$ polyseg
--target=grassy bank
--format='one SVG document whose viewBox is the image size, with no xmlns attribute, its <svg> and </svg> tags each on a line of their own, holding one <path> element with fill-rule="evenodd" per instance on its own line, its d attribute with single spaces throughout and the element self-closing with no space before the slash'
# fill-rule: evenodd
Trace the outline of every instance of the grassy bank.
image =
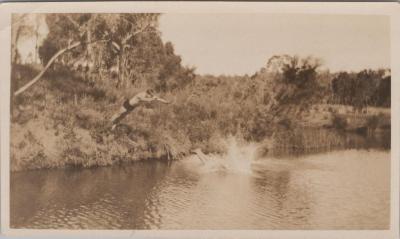
<svg viewBox="0 0 400 239">
<path fill-rule="evenodd" d="M 128 89 L 116 89 L 106 83 L 94 85 L 78 74 L 68 71 L 59 71 L 45 75 L 42 81 L 29 91 L 22 97 L 15 98 L 12 108 L 11 135 L 11 170 L 15 171 L 31 169 L 70 167 L 90 167 L 103 166 L 150 159 L 171 160 L 180 158 L 189 152 L 190 148 L 194 146 L 185 131 L 191 120 L 184 117 L 197 117 L 189 112 L 182 112 L 181 106 L 174 103 L 166 108 L 163 108 L 159 105 L 150 105 L 139 108 L 126 119 L 115 131 L 111 131 L 110 116 L 116 112 L 125 99 L 143 90 L 142 88 Z M 20 72 L 26 72 L 20 80 L 23 84 L 32 75 L 36 74 L 36 70 L 21 65 Z M 186 126 L 178 124 L 181 120 L 186 121 Z M 192 138 L 198 137 L 202 139 L 200 135 L 192 135 Z"/>
<path fill-rule="evenodd" d="M 301 125 L 314 128 L 331 128 L 348 132 L 365 133 L 375 133 L 378 131 L 390 130 L 391 124 L 391 117 L 390 108 L 374 107 L 367 107 L 360 109 L 350 106 L 343 105 L 321 104 L 312 105 L 309 110 L 303 113 Z"/>
<path fill-rule="evenodd" d="M 133 162 L 140 160 L 173 160 L 180 159 L 188 155 L 191 149 L 200 148 L 205 152 L 220 153 L 225 151 L 223 142 L 230 134 L 248 141 L 256 141 L 263 145 L 263 153 L 276 155 L 284 153 L 297 153 L 330 150 L 352 144 L 341 131 L 349 129 L 352 117 L 360 117 L 359 113 L 343 112 L 328 105 L 316 105 L 303 112 L 300 117 L 290 119 L 276 125 L 267 125 L 257 105 L 257 94 L 252 95 L 251 79 L 222 79 L 215 80 L 197 79 L 188 87 L 170 92 L 159 94 L 172 102 L 169 106 L 152 104 L 137 108 L 133 113 L 129 115 L 115 131 L 110 130 L 110 117 L 120 106 L 125 99 L 144 89 L 142 88 L 117 89 L 106 82 L 94 84 L 76 73 L 65 70 L 56 72 L 50 72 L 33 88 L 22 97 L 15 98 L 12 111 L 11 134 L 11 170 L 15 171 L 46 168 L 77 167 L 94 167 Z M 375 129 L 390 127 L 390 113 L 384 117 L 378 112 L 378 123 L 374 123 Z M 35 69 L 21 66 L 20 72 L 25 72 L 22 82 L 28 80 L 30 75 L 36 74 Z M 377 114 L 364 114 L 366 124 Z M 345 117 L 343 126 L 336 121 L 338 116 Z"/>
</svg>

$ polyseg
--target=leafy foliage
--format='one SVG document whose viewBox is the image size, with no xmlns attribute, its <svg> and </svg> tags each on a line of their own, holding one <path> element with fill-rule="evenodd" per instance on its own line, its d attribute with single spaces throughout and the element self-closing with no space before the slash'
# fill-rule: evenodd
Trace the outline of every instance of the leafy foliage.
<svg viewBox="0 0 400 239">
<path fill-rule="evenodd" d="M 15 165 L 37 168 L 30 160 L 34 158 L 44 167 L 105 165 L 151 158 L 168 159 L 181 157 L 194 148 L 200 147 L 206 152 L 217 152 L 222 150 L 218 140 L 234 135 L 249 141 L 263 142 L 276 138 L 278 143 L 284 144 L 292 132 L 301 129 L 305 113 L 309 112 L 314 104 L 332 103 L 352 105 L 357 107 L 374 106 L 390 106 L 390 77 L 383 71 L 368 70 L 357 73 L 344 73 L 334 74 L 320 70 L 321 61 L 317 58 L 282 55 L 271 57 L 262 69 L 251 76 L 226 76 L 196 75 L 194 69 L 183 66 L 181 57 L 177 55 L 171 42 L 163 43 L 158 30 L 158 14 L 46 14 L 49 33 L 39 50 L 41 64 L 46 64 L 55 53 L 75 42 L 81 43 L 78 47 L 62 55 L 39 83 L 24 95 L 14 99 L 15 107 L 12 130 L 15 135 L 12 144 L 14 148 L 26 144 L 25 135 L 32 131 L 34 136 L 41 135 L 40 139 L 49 138 L 51 142 L 39 142 L 21 151 L 14 150 Z M 166 106 L 151 104 L 136 108 L 114 132 L 109 131 L 109 119 L 125 99 L 147 88 L 154 88 L 159 95 L 173 103 Z M 27 82 L 37 70 L 25 65 L 13 64 L 13 90 L 18 87 L 18 82 Z M 345 118 L 333 118 L 333 124 L 338 128 L 346 128 Z M 377 118 L 371 118 L 367 123 L 374 127 L 378 126 Z M 57 152 L 47 152 L 46 149 L 54 148 L 54 141 L 57 145 Z M 303 139 L 296 139 L 295 145 L 304 145 Z"/>
<path fill-rule="evenodd" d="M 350 105 L 354 106 L 357 108 L 362 108 L 368 106 L 373 106 L 390 107 L 391 91 L 390 83 L 391 79 L 390 75 L 385 74 L 385 70 L 380 69 L 376 71 L 370 70 L 365 70 L 355 73 L 340 72 L 332 81 L 332 99 L 330 100 L 332 103 Z"/>
</svg>

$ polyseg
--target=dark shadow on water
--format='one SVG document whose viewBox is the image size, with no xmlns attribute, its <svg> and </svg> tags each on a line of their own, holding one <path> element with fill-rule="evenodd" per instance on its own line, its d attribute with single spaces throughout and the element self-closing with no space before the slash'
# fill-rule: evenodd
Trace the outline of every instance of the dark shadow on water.
<svg viewBox="0 0 400 239">
<path fill-rule="evenodd" d="M 391 144 L 391 134 L 390 130 L 384 130 L 368 134 L 369 133 L 361 133 L 349 132 L 327 129 L 304 129 L 300 130 L 297 130 L 281 132 L 277 133 L 274 138 L 274 144 L 272 149 L 266 150 L 264 156 L 283 157 L 290 156 L 294 156 L 294 157 L 303 155 L 327 152 L 335 150 L 356 149 L 365 149 L 390 150 Z"/>
<path fill-rule="evenodd" d="M 11 173 L 11 196 L 10 207 L 11 213 L 10 224 L 12 228 L 67 228 L 82 227 L 79 223 L 79 218 L 97 218 L 99 222 L 104 219 L 111 220 L 115 217 L 115 221 L 109 221 L 113 228 L 123 228 L 144 227 L 142 220 L 145 208 L 143 203 L 151 189 L 161 182 L 169 168 L 162 162 L 142 162 L 127 167 L 119 166 L 104 168 L 78 170 L 74 169 L 56 170 L 45 170 L 16 173 Z M 65 219 L 72 223 L 76 221 L 77 225 L 70 225 L 54 218 L 50 214 L 64 214 Z M 95 224 L 89 226 L 93 229 L 103 227 Z M 35 225 L 35 218 L 41 218 L 39 223 Z"/>
</svg>

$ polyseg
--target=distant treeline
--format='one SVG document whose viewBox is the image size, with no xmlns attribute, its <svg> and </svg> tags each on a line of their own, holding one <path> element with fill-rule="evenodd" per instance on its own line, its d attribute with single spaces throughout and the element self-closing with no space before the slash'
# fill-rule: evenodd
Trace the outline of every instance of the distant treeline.
<svg viewBox="0 0 400 239">
<path fill-rule="evenodd" d="M 389 70 L 379 69 L 381 70 L 363 70 L 357 73 L 342 72 L 335 74 L 331 82 L 331 95 L 329 99 L 329 103 L 338 104 L 351 105 L 360 108 L 367 106 L 384 107 L 390 107 L 391 103 L 391 78 Z"/>
</svg>

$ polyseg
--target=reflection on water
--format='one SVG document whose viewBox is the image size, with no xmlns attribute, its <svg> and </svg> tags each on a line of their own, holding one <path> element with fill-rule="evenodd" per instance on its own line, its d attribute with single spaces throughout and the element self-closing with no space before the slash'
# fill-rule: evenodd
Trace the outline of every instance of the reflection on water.
<svg viewBox="0 0 400 239">
<path fill-rule="evenodd" d="M 139 163 L 129 166 L 79 170 L 49 170 L 15 173 L 11 174 L 11 227 L 16 228 L 43 228 L 98 229 L 387 229 L 389 225 L 390 173 L 390 152 L 381 150 L 358 150 L 352 149 L 311 155 L 295 156 L 277 159 L 265 158 L 251 162 L 251 170 L 247 171 L 230 170 L 222 159 L 216 159 L 204 164 L 195 158 L 191 158 L 169 165 L 158 162 Z"/>
<path fill-rule="evenodd" d="M 292 155 L 299 155 L 307 153 L 318 153 L 343 149 L 377 149 L 390 150 L 391 142 L 391 134 L 390 130 L 385 130 L 373 133 L 374 134 L 361 134 L 344 132 L 335 130 L 323 129 L 311 129 L 303 130 L 298 130 L 278 132 L 274 137 L 274 144 L 273 149 L 265 151 L 266 155 L 276 157 Z"/>
</svg>

